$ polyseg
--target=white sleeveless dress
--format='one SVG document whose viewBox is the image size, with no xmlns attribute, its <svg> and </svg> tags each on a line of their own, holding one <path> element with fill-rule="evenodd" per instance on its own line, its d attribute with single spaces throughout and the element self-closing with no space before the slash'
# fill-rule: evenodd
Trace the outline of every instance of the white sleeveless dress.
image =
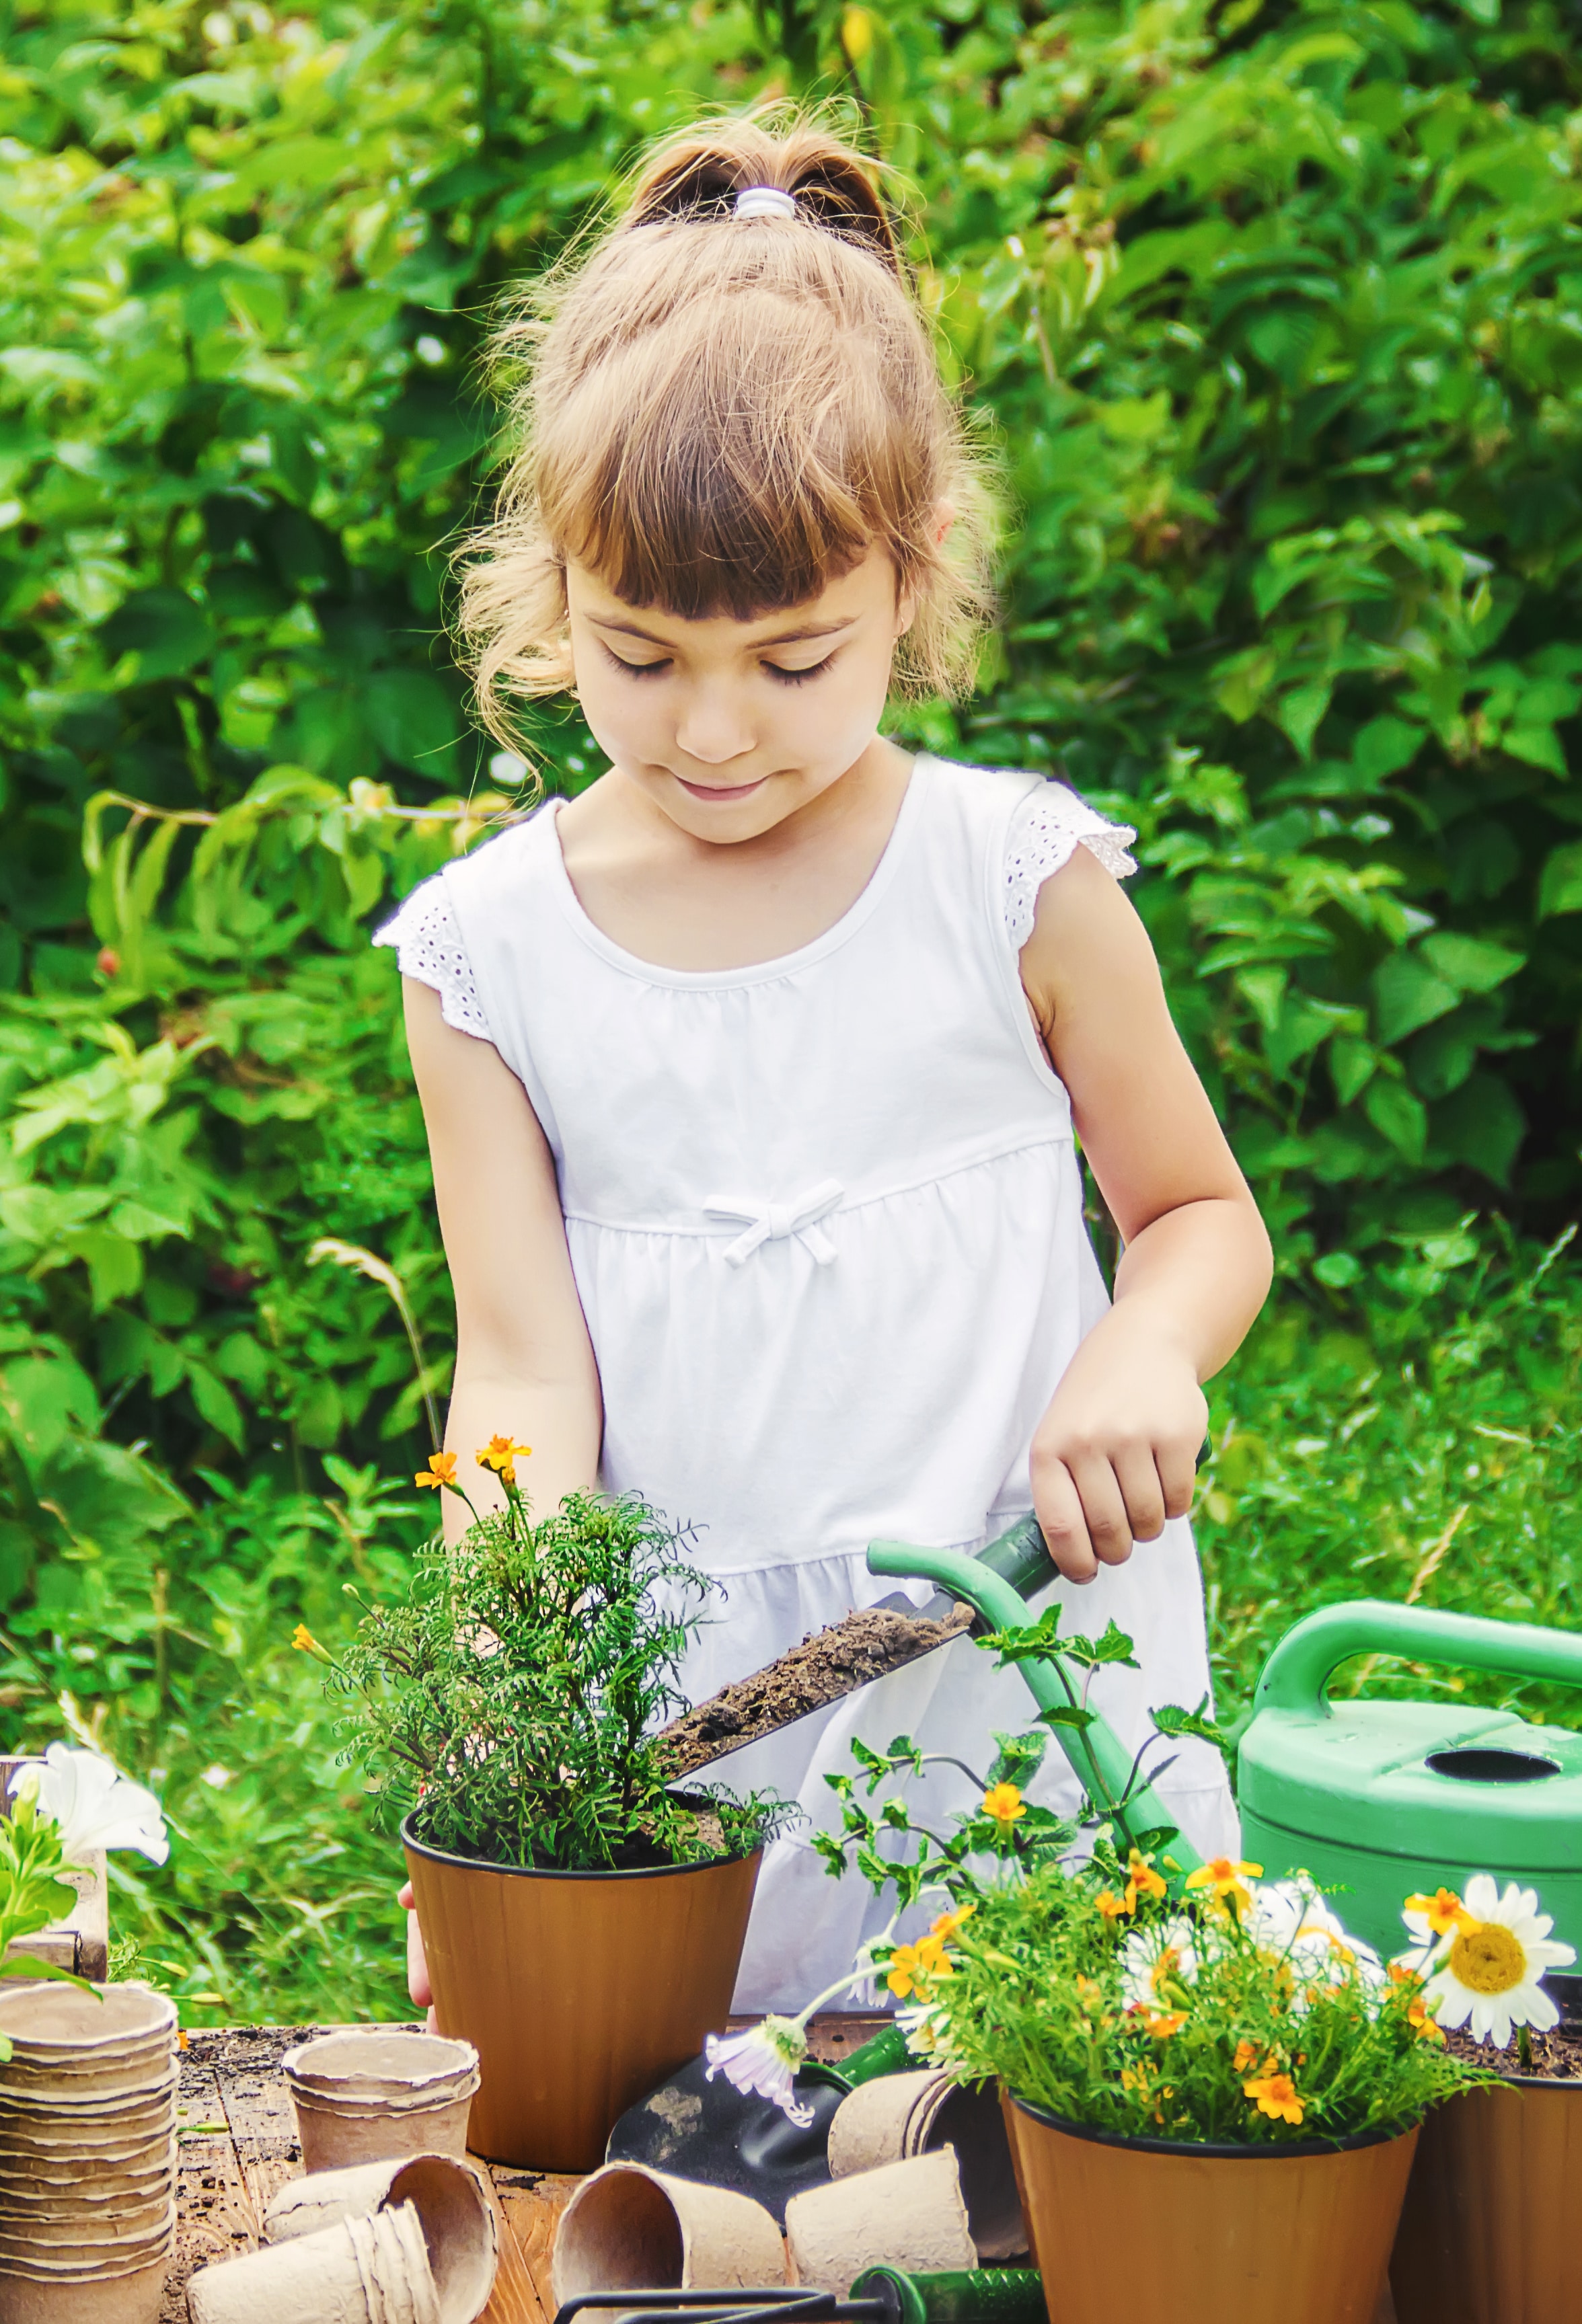
<svg viewBox="0 0 1582 2324">
<path fill-rule="evenodd" d="M 600 1481 L 698 1529 L 689 1554 L 720 1585 L 681 1677 L 693 1702 L 764 1665 L 814 1629 L 895 1592 L 864 1563 L 875 1537 L 976 1549 L 1030 1509 L 1030 1440 L 1072 1353 L 1107 1303 L 1086 1231 L 1069 1101 L 1036 1033 L 1017 965 L 1041 882 L 1083 842 L 1121 872 L 1131 836 L 1041 778 L 918 759 L 887 850 L 864 892 L 837 924 L 795 954 L 744 969 L 687 973 L 641 962 L 604 936 L 581 908 L 562 862 L 554 802 L 424 883 L 375 939 L 397 948 L 402 972 L 439 989 L 447 1020 L 492 1043 L 523 1085 L 553 1152 L 574 1271 L 601 1377 L 606 1418 Z M 737 1993 L 738 2008 L 797 2007 L 848 1968 L 857 1944 L 889 1918 L 857 1877 L 829 1878 L 808 1835 L 835 1819 L 825 1773 L 847 1766 L 853 1735 L 881 1747 L 901 1733 L 985 1768 L 999 1731 L 1030 1727 L 1033 1706 L 1021 1681 L 966 1640 L 895 1674 L 754 1752 L 753 1778 L 799 1802 L 808 1820 L 767 1853 Z M 1056 1584 L 1072 1629 L 1100 1630 L 1111 1615 L 1133 1637 L 1142 1672 L 1106 1671 L 1094 1698 L 1133 1749 L 1150 1731 L 1150 1703 L 1197 1704 L 1210 1686 L 1200 1582 L 1189 1524 L 1181 1522 L 1084 1588 Z M 1235 1820 L 1217 1754 L 1188 1743 L 1159 1788 L 1205 1853 L 1233 1847 Z M 934 1824 L 974 1796 L 966 1775 L 936 1768 L 915 1789 L 917 1810 Z M 1031 1794 L 1069 1810 L 1078 1790 L 1054 1748 Z"/>
</svg>

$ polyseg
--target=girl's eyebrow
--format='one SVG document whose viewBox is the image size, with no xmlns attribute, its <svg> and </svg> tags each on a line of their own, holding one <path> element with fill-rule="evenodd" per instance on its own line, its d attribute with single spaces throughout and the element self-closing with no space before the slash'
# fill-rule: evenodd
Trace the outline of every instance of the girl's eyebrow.
<svg viewBox="0 0 1582 2324">
<path fill-rule="evenodd" d="M 857 617 L 852 616 L 821 624 L 808 624 L 792 631 L 779 632 L 754 641 L 754 650 L 786 645 L 830 636 L 853 626 Z M 639 626 L 590 613 L 587 617 L 596 626 L 630 635 L 668 650 L 672 642 Z"/>
</svg>

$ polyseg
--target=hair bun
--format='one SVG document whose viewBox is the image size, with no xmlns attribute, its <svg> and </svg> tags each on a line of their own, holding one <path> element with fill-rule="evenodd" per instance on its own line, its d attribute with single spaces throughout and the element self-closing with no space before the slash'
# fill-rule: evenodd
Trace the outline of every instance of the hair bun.
<svg viewBox="0 0 1582 2324">
<path fill-rule="evenodd" d="M 873 252 L 899 275 L 902 265 L 896 232 L 874 166 L 855 148 L 815 126 L 797 126 L 780 135 L 767 120 L 746 118 L 685 133 L 660 148 L 638 180 L 624 225 L 632 228 L 666 222 L 708 223 L 731 220 L 741 194 L 776 191 L 793 198 L 803 219 Z"/>
</svg>

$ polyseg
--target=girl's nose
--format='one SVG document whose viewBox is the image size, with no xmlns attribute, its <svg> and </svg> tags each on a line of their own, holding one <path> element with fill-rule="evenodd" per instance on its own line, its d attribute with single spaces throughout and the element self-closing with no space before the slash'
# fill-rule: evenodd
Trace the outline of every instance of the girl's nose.
<svg viewBox="0 0 1582 2324">
<path fill-rule="evenodd" d="M 755 747 L 755 733 L 741 711 L 722 696 L 706 695 L 691 698 L 683 709 L 676 729 L 677 747 L 698 764 L 717 767 L 750 754 Z"/>
</svg>

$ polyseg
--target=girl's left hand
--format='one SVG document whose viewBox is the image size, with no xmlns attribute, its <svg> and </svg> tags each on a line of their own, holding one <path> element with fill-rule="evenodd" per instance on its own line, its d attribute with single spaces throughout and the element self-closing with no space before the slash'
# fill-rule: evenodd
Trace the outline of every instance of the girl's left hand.
<svg viewBox="0 0 1582 2324">
<path fill-rule="evenodd" d="M 1035 1511 L 1057 1567 L 1072 1582 L 1091 1582 L 1101 1564 L 1120 1564 L 1129 1558 L 1134 1543 L 1157 1540 L 1168 1518 L 1185 1516 L 1193 1503 L 1197 1458 L 1207 1425 L 1207 1405 L 1189 1356 L 1159 1334 L 1157 1315 L 1130 1315 L 1123 1301 L 1096 1325 L 1078 1348 L 1033 1437 L 1031 1467 Z"/>
</svg>

